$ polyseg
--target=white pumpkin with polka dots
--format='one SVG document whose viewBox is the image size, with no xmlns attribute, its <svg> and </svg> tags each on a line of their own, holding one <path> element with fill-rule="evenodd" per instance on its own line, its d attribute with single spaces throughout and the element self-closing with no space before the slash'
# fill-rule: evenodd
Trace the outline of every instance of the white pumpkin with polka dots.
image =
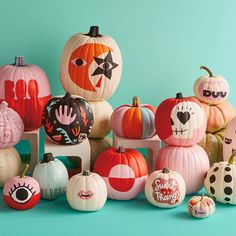
<svg viewBox="0 0 236 236">
<path fill-rule="evenodd" d="M 236 155 L 235 151 L 226 163 L 226 161 L 217 163 L 214 163 L 210 169 L 208 171 L 204 181 L 204 185 L 209 195 L 215 200 L 222 203 L 236 205 L 236 162 L 234 162 L 234 159 Z"/>
</svg>

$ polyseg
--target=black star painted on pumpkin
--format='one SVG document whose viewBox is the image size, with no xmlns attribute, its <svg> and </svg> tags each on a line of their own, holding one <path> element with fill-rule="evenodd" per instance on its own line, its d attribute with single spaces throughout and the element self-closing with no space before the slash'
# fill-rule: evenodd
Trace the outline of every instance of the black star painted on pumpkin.
<svg viewBox="0 0 236 236">
<path fill-rule="evenodd" d="M 111 52 L 109 51 L 106 56 L 107 57 L 103 58 L 94 57 L 94 59 L 98 65 L 98 66 L 93 73 L 92 76 L 96 75 L 103 74 L 109 79 L 111 79 L 112 74 L 112 70 L 118 66 L 118 64 L 114 63 L 112 57 Z"/>
</svg>

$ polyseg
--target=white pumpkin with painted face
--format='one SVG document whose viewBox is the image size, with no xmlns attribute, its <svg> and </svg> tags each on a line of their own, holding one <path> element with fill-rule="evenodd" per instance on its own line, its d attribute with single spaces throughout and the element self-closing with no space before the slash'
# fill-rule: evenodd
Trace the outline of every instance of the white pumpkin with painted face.
<svg viewBox="0 0 236 236">
<path fill-rule="evenodd" d="M 225 132 L 223 146 L 223 158 L 226 162 L 227 161 L 233 152 L 236 151 L 236 115 L 231 121 L 227 127 Z"/>
<path fill-rule="evenodd" d="M 193 89 L 195 95 L 199 100 L 208 104 L 215 105 L 225 101 L 229 93 L 230 88 L 228 82 L 221 76 L 217 76 L 213 75 L 210 69 L 204 66 L 201 66 L 200 69 L 203 69 L 207 71 L 209 75 L 205 75 L 200 77 L 195 81 Z"/>
<path fill-rule="evenodd" d="M 107 189 L 106 185 L 104 181 L 98 174 L 87 171 L 83 171 L 82 173 L 75 175 L 70 179 L 68 183 L 66 192 L 67 200 L 72 208 L 76 210 L 83 211 L 96 211 L 101 209 L 104 205 L 106 201 L 107 197 Z"/>
</svg>

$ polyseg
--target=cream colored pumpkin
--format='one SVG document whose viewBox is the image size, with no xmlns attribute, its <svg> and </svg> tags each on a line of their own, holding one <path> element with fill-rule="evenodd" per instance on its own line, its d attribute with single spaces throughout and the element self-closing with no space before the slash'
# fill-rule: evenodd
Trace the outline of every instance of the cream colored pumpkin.
<svg viewBox="0 0 236 236">
<path fill-rule="evenodd" d="M 105 150 L 111 147 L 112 147 L 112 139 L 108 137 L 105 137 L 101 139 L 89 139 L 89 141 L 91 149 L 91 157 L 90 168 L 92 171 L 95 162 L 100 153 L 101 153 Z M 75 167 L 79 167 L 81 162 L 80 158 L 71 156 L 73 157 L 68 157 L 69 160 L 73 163 Z"/>
<path fill-rule="evenodd" d="M 217 162 L 219 162 L 223 160 L 223 143 L 224 137 L 225 129 L 226 128 L 222 129 L 216 133 L 212 134 L 210 133 L 206 133 L 204 137 L 198 144 L 199 145 L 205 150 L 208 156 L 210 163 L 211 164 Z"/>
<path fill-rule="evenodd" d="M 66 192 L 67 200 L 71 207 L 76 210 L 83 211 L 96 211 L 102 208 L 104 205 L 106 201 L 107 197 L 107 188 L 105 183 L 103 179 L 98 174 L 87 171 L 83 171 L 82 173 L 75 175 L 70 179 L 68 183 Z"/>
<path fill-rule="evenodd" d="M 0 149 L 0 187 L 4 187 L 3 186 L 7 180 L 13 177 L 18 175 L 21 169 L 22 163 L 21 164 L 21 159 L 18 153 L 15 148 L 11 147 L 10 148 Z"/>
<path fill-rule="evenodd" d="M 81 96 L 90 101 L 95 101 L 107 99 L 114 93 L 119 84 L 122 70 L 122 60 L 120 50 L 114 39 L 109 36 L 99 34 L 98 26 L 91 26 L 89 33 L 77 33 L 68 40 L 62 52 L 60 68 L 60 77 L 63 88 L 68 92 Z"/>
<path fill-rule="evenodd" d="M 95 102 L 89 101 L 89 103 L 93 111 L 94 121 L 94 122 L 89 138 L 102 138 L 106 136 L 110 131 L 111 130 L 110 123 L 110 118 L 113 112 L 112 106 L 106 101 L 105 100 L 103 101 L 93 101 Z"/>
</svg>

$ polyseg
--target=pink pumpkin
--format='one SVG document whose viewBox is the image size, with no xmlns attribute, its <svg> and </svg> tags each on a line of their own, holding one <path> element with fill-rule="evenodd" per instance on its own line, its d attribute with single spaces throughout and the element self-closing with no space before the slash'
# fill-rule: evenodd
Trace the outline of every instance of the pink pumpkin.
<svg viewBox="0 0 236 236">
<path fill-rule="evenodd" d="M 202 188 L 203 184 L 204 178 L 209 168 L 209 160 L 207 155 L 205 151 L 198 145 L 194 145 L 189 147 L 184 147 L 168 146 L 161 148 L 158 154 L 158 158 L 156 164 L 156 170 L 160 170 L 164 168 L 168 168 L 180 174 L 184 178 L 186 185 L 186 193 L 189 194 L 196 192 Z"/>
<path fill-rule="evenodd" d="M 200 102 L 196 98 L 192 97 L 183 97 L 181 93 L 177 93 L 175 98 L 169 98 L 165 100 L 158 106 L 155 117 L 155 121 L 156 131 L 161 140 L 170 145 L 179 146 L 190 146 L 195 144 L 201 141 L 205 134 L 207 121 L 205 112 Z"/>
<path fill-rule="evenodd" d="M 0 105 L 0 148 L 7 148 L 13 146 L 19 142 L 22 136 L 24 129 L 23 121 L 21 119 L 17 112 L 16 112 L 12 109 L 8 108 L 8 106 L 7 102 L 3 101 Z"/>
<path fill-rule="evenodd" d="M 138 97 L 133 97 L 133 102 L 132 106 L 128 105 L 123 105 L 117 108 L 113 113 L 111 117 L 111 127 L 113 131 L 117 136 L 134 139 L 143 139 L 148 138 L 153 136 L 155 132 L 155 127 L 154 123 L 155 115 L 155 108 L 150 105 L 144 104 L 140 104 L 139 99 Z"/>
</svg>

